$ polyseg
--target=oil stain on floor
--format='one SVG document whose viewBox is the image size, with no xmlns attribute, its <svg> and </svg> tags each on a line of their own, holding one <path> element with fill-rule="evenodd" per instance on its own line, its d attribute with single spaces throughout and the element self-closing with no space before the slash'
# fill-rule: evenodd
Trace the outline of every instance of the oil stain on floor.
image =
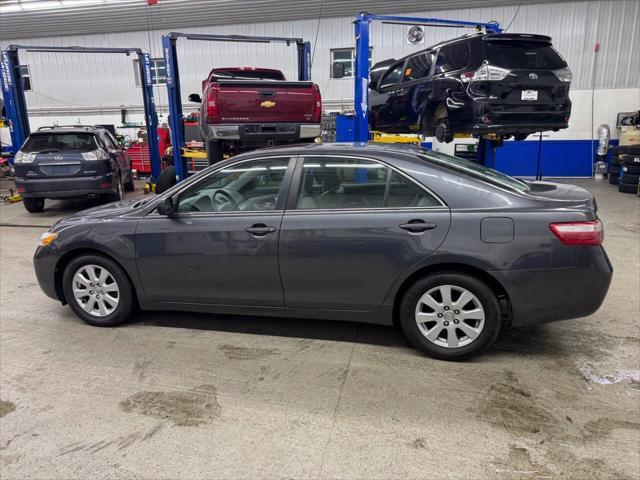
<svg viewBox="0 0 640 480">
<path fill-rule="evenodd" d="M 12 402 L 3 400 L 0 400 L 0 417 L 3 417 L 8 414 L 12 412 L 16 409 L 16 405 Z"/>
<path fill-rule="evenodd" d="M 273 349 L 252 348 L 230 345 L 225 345 L 220 345 L 219 348 L 227 358 L 234 360 L 253 360 L 265 358 L 277 354 L 279 350 Z"/>
<path fill-rule="evenodd" d="M 202 385 L 188 391 L 172 391 L 168 392 L 158 391 L 145 391 L 137 393 L 120 402 L 121 409 L 126 412 L 132 412 L 169 421 L 178 426 L 197 426 L 209 423 L 220 415 L 221 407 L 217 400 L 217 389 L 211 385 Z"/>
</svg>

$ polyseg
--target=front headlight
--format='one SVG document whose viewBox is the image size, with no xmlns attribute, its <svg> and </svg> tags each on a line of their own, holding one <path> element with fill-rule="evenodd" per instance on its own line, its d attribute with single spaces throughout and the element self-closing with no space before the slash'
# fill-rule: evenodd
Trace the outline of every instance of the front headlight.
<svg viewBox="0 0 640 480">
<path fill-rule="evenodd" d="M 570 82 L 572 79 L 572 75 L 571 70 L 567 67 L 552 71 L 554 74 L 560 81 L 565 82 Z"/>
<path fill-rule="evenodd" d="M 28 154 L 23 152 L 19 150 L 15 155 L 14 158 L 14 164 L 29 164 L 34 162 L 36 155 L 34 154 Z"/>
<path fill-rule="evenodd" d="M 47 231 L 40 236 L 38 245 L 42 247 L 47 246 L 53 242 L 58 236 L 58 234 L 56 233 Z"/>
<path fill-rule="evenodd" d="M 109 158 L 107 154 L 102 150 L 101 149 L 97 149 L 89 152 L 83 152 L 82 155 L 83 159 L 86 160 L 96 161 L 99 160 L 106 160 Z"/>
</svg>

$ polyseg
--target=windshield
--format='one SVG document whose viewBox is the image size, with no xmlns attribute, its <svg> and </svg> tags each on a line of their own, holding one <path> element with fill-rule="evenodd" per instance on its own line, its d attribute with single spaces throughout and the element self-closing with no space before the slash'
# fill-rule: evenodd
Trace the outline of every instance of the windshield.
<svg viewBox="0 0 640 480">
<path fill-rule="evenodd" d="M 27 140 L 21 149 L 23 153 L 50 153 L 70 151 L 85 152 L 96 150 L 98 146 L 96 143 L 95 136 L 91 133 L 80 133 L 52 133 L 31 135 Z"/>
<path fill-rule="evenodd" d="M 491 184 L 517 192 L 528 192 L 530 189 L 528 184 L 522 181 L 504 174 L 498 171 L 468 160 L 431 150 L 418 155 L 423 159 L 446 167 L 469 176 L 476 178 Z"/>
<path fill-rule="evenodd" d="M 500 41 L 489 41 L 485 42 L 486 58 L 490 64 L 500 67 L 514 69 L 545 69 L 554 70 L 566 67 L 566 62 L 550 44 L 542 42 L 530 41 L 510 41 L 502 40 Z"/>
<path fill-rule="evenodd" d="M 283 74 L 279 71 L 268 70 L 264 71 L 258 70 L 214 70 L 213 78 L 220 79 L 254 80 L 285 80 Z"/>
</svg>

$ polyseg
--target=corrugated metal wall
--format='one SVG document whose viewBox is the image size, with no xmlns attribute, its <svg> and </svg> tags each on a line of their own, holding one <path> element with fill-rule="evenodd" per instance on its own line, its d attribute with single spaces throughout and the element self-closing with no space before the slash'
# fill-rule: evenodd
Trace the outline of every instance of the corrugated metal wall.
<svg viewBox="0 0 640 480">
<path fill-rule="evenodd" d="M 573 89 L 591 89 L 594 56 L 593 48 L 596 41 L 601 42 L 595 84 L 598 89 L 640 88 L 640 0 L 603 1 L 573 2 L 537 5 L 522 5 L 509 31 L 545 34 L 553 37 L 554 44 L 567 60 L 574 74 Z M 135 87 L 132 58 L 116 55 L 54 54 L 22 53 L 22 63 L 29 64 L 33 91 L 28 94 L 29 109 L 52 109 L 85 106 L 108 108 L 141 105 L 141 91 Z M 282 45 L 198 42 L 179 40 L 179 55 L 184 99 L 188 93 L 200 91 L 200 82 L 212 66 L 265 66 L 283 69 L 289 78 L 295 78 L 296 65 L 295 48 Z M 329 79 L 330 49 L 355 46 L 352 18 L 324 18 L 320 23 L 311 78 L 320 86 L 326 104 L 334 106 L 342 103 L 348 107 L 353 94 L 352 79 Z M 449 28 L 427 28 L 425 44 L 421 46 L 408 45 L 405 38 L 407 27 L 374 23 L 371 34 L 374 61 L 401 56 L 442 40 L 460 35 L 465 31 Z M 151 51 L 153 56 L 161 57 L 160 31 L 136 32 L 14 40 L 10 43 L 48 45 L 115 46 L 135 46 Z M 189 32 L 302 37 L 313 42 L 316 35 L 317 19 L 274 23 L 259 23 L 182 29 Z M 458 10 L 418 11 L 409 15 L 479 21 L 499 20 L 505 28 L 516 12 L 517 6 Z M 156 91 L 158 105 L 166 104 L 165 86 L 159 86 Z"/>
</svg>

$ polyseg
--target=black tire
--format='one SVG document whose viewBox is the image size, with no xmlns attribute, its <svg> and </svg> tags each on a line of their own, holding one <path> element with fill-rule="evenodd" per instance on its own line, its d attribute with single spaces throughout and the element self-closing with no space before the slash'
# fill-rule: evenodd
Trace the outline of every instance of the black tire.
<svg viewBox="0 0 640 480">
<path fill-rule="evenodd" d="M 99 255 L 93 255 L 89 254 L 76 257 L 68 263 L 63 273 L 62 284 L 65 299 L 75 314 L 87 323 L 95 326 L 110 327 L 124 323 L 129 317 L 135 305 L 133 287 L 127 275 L 119 265 L 109 258 Z M 117 304 L 112 311 L 102 317 L 90 313 L 84 309 L 74 295 L 74 277 L 81 268 L 91 266 L 100 267 L 94 271 L 101 272 L 104 268 L 115 282 L 118 289 L 118 295 L 110 294 L 118 299 Z M 91 299 L 88 293 L 86 303 Z M 104 288 L 112 283 L 104 285 L 99 285 Z M 95 285 L 89 288 L 101 288 Z M 97 302 L 99 298 L 93 300 Z"/>
<path fill-rule="evenodd" d="M 135 186 L 132 169 L 131 171 L 131 168 L 128 172 L 127 179 L 124 185 L 124 190 L 127 192 L 132 192 L 135 190 Z"/>
<path fill-rule="evenodd" d="M 640 155 L 638 155 L 622 154 L 618 156 L 618 161 L 620 165 L 640 165 Z"/>
<path fill-rule="evenodd" d="M 45 199 L 43 198 L 25 197 L 27 198 L 23 198 L 23 204 L 26 210 L 30 213 L 35 213 L 42 212 L 44 208 Z"/>
<path fill-rule="evenodd" d="M 626 154 L 627 155 L 640 156 L 640 145 L 628 145 L 626 146 L 616 146 L 612 148 L 612 153 L 614 156 Z"/>
<path fill-rule="evenodd" d="M 206 141 L 206 149 L 208 161 L 208 164 L 211 165 L 221 162 L 224 158 L 224 143 L 221 141 Z"/>
<path fill-rule="evenodd" d="M 435 137 L 438 142 L 443 143 L 449 143 L 453 141 L 453 135 L 450 134 L 448 125 L 448 121 L 447 117 L 442 119 L 438 119 L 436 124 L 435 131 Z"/>
<path fill-rule="evenodd" d="M 623 173 L 620 179 L 620 182 L 623 183 L 630 185 L 638 185 L 640 177 L 639 175 L 634 175 L 626 173 L 628 172 L 623 171 Z"/>
<path fill-rule="evenodd" d="M 631 163 L 627 162 L 623 165 L 622 170 L 624 175 L 632 175 L 636 176 L 640 175 L 640 163 Z"/>
<path fill-rule="evenodd" d="M 612 185 L 618 185 L 619 181 L 619 175 L 617 175 L 609 174 L 608 182 Z"/>
<path fill-rule="evenodd" d="M 631 184 L 623 183 L 621 180 L 618 185 L 618 191 L 624 193 L 629 193 L 636 194 L 638 191 L 638 184 Z"/>
<path fill-rule="evenodd" d="M 124 199 L 124 188 L 120 174 L 116 172 L 116 191 L 110 194 L 106 198 L 108 202 L 115 202 L 120 201 Z"/>
<path fill-rule="evenodd" d="M 492 344 L 496 339 L 501 327 L 501 315 L 500 306 L 497 298 L 488 286 L 478 279 L 466 274 L 454 272 L 441 272 L 428 275 L 415 282 L 407 291 L 402 299 L 399 312 L 401 326 L 410 343 L 427 355 L 438 359 L 456 361 L 468 359 L 478 354 Z M 476 297 L 472 302 L 479 302 L 484 312 L 484 324 L 478 336 L 468 344 L 457 347 L 449 347 L 441 346 L 427 339 L 418 326 L 416 319 L 416 311 L 418 307 L 418 302 L 426 293 L 440 286 L 453 286 L 457 288 L 466 290 Z M 447 331 L 447 338 L 438 337 L 435 341 L 446 342 L 450 331 L 456 332 L 456 338 L 464 343 L 465 337 L 460 338 L 461 329 L 450 323 L 459 319 L 452 320 L 447 325 L 446 316 L 442 319 L 433 322 L 445 322 L 439 327 L 441 332 Z M 458 310 L 449 309 L 443 315 L 452 314 L 461 314 Z M 460 305 L 462 311 L 465 305 Z"/>
<path fill-rule="evenodd" d="M 176 184 L 176 180 L 175 167 L 172 165 L 165 168 L 161 173 L 158 178 L 156 182 L 155 189 L 155 193 L 159 194 L 163 193 L 172 187 Z"/>
</svg>

